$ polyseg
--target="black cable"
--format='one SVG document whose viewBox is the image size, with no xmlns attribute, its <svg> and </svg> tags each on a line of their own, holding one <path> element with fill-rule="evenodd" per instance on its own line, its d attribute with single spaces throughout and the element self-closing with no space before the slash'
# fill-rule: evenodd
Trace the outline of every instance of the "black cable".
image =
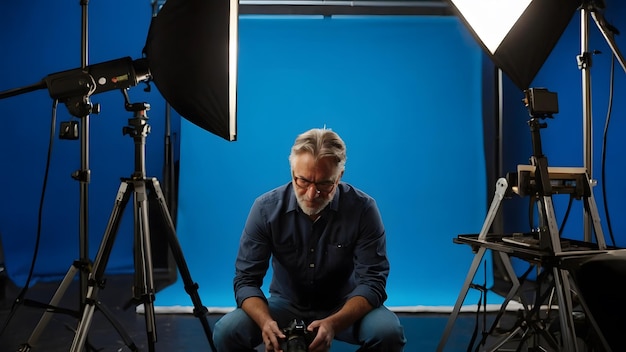
<svg viewBox="0 0 626 352">
<path fill-rule="evenodd" d="M 21 305 L 30 285 L 32 278 L 39 250 L 41 236 L 42 216 L 44 202 L 47 186 L 48 176 L 54 142 L 56 122 L 56 115 L 58 103 L 58 99 L 54 99 L 52 107 L 52 117 L 48 150 L 46 163 L 38 212 L 37 225 L 36 241 L 30 268 L 25 284 L 15 300 L 0 332 L 0 336 L 2 336 L 9 323 L 15 314 L 19 305 Z"/>
<path fill-rule="evenodd" d="M 567 208 L 562 221 L 561 226 L 559 230 L 559 237 L 561 237 L 569 216 L 573 202 L 574 198 L 575 198 L 573 194 L 571 194 L 569 199 Z"/>
<path fill-rule="evenodd" d="M 602 191 L 604 208 L 609 235 L 614 246 L 617 246 L 613 233 L 610 218 L 606 193 L 606 170 L 605 172 L 606 164 L 606 150 L 608 130 L 611 117 L 613 101 L 613 95 L 614 77 L 615 73 L 614 69 L 615 63 L 615 56 L 612 54 L 609 85 L 609 98 L 605 126 L 603 134 L 603 140 L 601 158 L 601 173 Z"/>
<path fill-rule="evenodd" d="M 481 307 L 482 305 L 484 308 L 484 315 L 483 319 L 485 319 L 483 327 L 483 335 L 480 343 L 476 347 L 477 351 L 482 342 L 484 343 L 486 336 L 485 337 L 486 315 L 486 297 L 487 293 L 486 272 L 486 261 L 483 261 L 485 273 L 484 278 L 484 285 L 479 285 L 470 283 L 470 288 L 473 288 L 479 291 L 480 293 L 477 305 L 476 317 L 476 321 L 469 344 L 468 345 L 467 352 L 472 352 L 472 349 L 476 342 L 478 331 L 479 322 Z"/>
<path fill-rule="evenodd" d="M 535 224 L 534 223 L 534 215 L 535 205 L 538 203 L 541 208 L 543 205 L 543 201 L 535 196 L 531 196 L 529 202 L 529 209 L 528 213 L 529 215 L 528 219 L 531 230 L 534 229 Z M 562 234 L 568 219 L 571 209 L 573 202 L 575 196 L 571 195 L 568 202 L 567 208 L 562 221 L 559 231 L 559 238 Z"/>
<path fill-rule="evenodd" d="M 536 205 L 537 202 L 539 202 L 538 198 L 533 195 L 532 195 L 530 196 L 529 197 L 528 220 L 528 224 L 529 228 L 532 232 L 535 227 L 534 214 L 534 209 Z"/>
</svg>

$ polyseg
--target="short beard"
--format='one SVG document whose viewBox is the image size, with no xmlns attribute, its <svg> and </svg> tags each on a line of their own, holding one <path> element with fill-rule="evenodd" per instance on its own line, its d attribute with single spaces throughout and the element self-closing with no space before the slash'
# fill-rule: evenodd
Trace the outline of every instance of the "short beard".
<svg viewBox="0 0 626 352">
<path fill-rule="evenodd" d="M 332 201 L 332 197 L 330 195 L 326 195 L 331 198 L 324 198 L 320 197 L 316 198 L 316 207 L 309 207 L 305 206 L 305 199 L 306 195 L 301 195 L 296 194 L 296 198 L 299 205 L 301 209 L 305 214 L 309 216 L 313 216 L 318 214 L 322 212 L 325 207 Z"/>
</svg>

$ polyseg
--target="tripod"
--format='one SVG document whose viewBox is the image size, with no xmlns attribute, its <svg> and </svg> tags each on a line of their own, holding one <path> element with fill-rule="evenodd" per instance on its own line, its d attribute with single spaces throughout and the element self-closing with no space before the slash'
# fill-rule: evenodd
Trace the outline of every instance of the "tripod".
<svg viewBox="0 0 626 352">
<path fill-rule="evenodd" d="M 134 117 L 129 119 L 129 126 L 124 127 L 123 134 L 133 137 L 135 146 L 135 171 L 129 179 L 123 179 L 117 194 L 112 212 L 89 277 L 84 310 L 78 325 L 70 351 L 77 352 L 84 346 L 97 303 L 97 293 L 104 285 L 103 276 L 119 226 L 123 212 L 131 196 L 134 196 L 135 280 L 133 290 L 133 301 L 144 304 L 147 339 L 149 350 L 154 352 L 154 345 L 157 339 L 153 301 L 155 297 L 148 216 L 148 197 L 154 197 L 159 205 L 160 214 L 166 222 L 168 243 L 184 283 L 186 292 L 190 295 L 194 306 L 194 315 L 199 318 L 212 350 L 215 351 L 211 332 L 206 315 L 208 311 L 201 303 L 197 290 L 198 286 L 192 279 L 175 233 L 175 229 L 157 178 L 146 178 L 145 165 L 145 150 L 146 138 L 150 131 L 146 112 L 149 108 L 149 103 L 130 103 L 127 92 L 122 90 L 126 100 L 125 109 L 134 113 Z"/>
<path fill-rule="evenodd" d="M 518 296 L 524 308 L 521 318 L 510 333 L 497 341 L 495 346 L 489 346 L 488 351 L 496 351 L 514 337 L 521 336 L 521 341 L 516 351 L 521 351 L 523 344 L 532 343 L 537 350 L 545 350 L 538 342 L 545 342 L 555 351 L 580 352 L 574 319 L 574 299 L 577 299 L 599 343 L 602 351 L 611 351 L 606 341 L 567 269 L 565 263 L 569 260 L 584 258 L 606 252 L 606 246 L 589 178 L 585 169 L 575 168 L 549 168 L 547 158 L 542 151 L 540 130 L 548 126 L 540 120 L 551 116 L 554 112 L 549 109 L 536 113 L 531 110 L 531 118 L 528 123 L 530 128 L 533 153 L 529 167 L 518 168 L 517 185 L 511 189 L 506 178 L 501 178 L 497 181 L 495 194 L 480 233 L 476 236 L 472 235 L 459 235 L 454 242 L 472 245 L 475 255 L 461 290 L 437 348 L 438 352 L 443 350 L 479 265 L 487 250 L 492 250 L 493 254 L 499 256 L 511 284 L 497 317 L 490 330 L 491 334 L 509 302 Z M 521 195 L 532 195 L 538 199 L 539 241 L 535 248 L 508 244 L 504 239 L 506 235 L 488 234 L 504 198 L 510 190 Z M 585 210 L 591 214 L 597 243 L 583 242 L 566 249 L 562 244 L 553 204 L 553 195 L 567 192 L 576 192 L 576 196 L 583 201 Z M 512 264 L 511 257 L 516 257 L 543 268 L 542 279 L 537 281 L 548 286 L 548 290 L 538 291 L 536 301 L 532 309 L 521 293 L 521 284 Z M 555 295 L 558 306 L 558 317 L 559 337 L 549 331 L 550 325 L 546 321 L 538 318 L 541 305 L 551 293 Z"/>
</svg>

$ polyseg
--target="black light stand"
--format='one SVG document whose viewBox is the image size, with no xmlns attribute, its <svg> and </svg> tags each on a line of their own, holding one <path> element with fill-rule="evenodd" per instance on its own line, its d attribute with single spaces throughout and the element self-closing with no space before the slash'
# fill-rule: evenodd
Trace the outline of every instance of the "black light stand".
<svg viewBox="0 0 626 352">
<path fill-rule="evenodd" d="M 52 75 L 38 83 L 21 88 L 0 92 L 0 99 L 48 87 L 52 97 L 65 103 L 72 115 L 81 119 L 81 130 L 79 136 L 76 124 L 71 125 L 74 131 L 68 131 L 73 137 L 71 139 L 81 139 L 80 156 L 80 169 L 72 173 L 72 178 L 80 182 L 79 194 L 79 258 L 73 262 L 65 277 L 64 282 L 57 290 L 42 318 L 26 343 L 19 347 L 19 351 L 28 351 L 36 341 L 50 319 L 50 314 L 55 311 L 56 307 L 77 271 L 79 272 L 79 313 L 83 311 L 86 288 L 87 269 L 90 265 L 88 238 L 88 207 L 90 174 L 89 163 L 89 114 L 99 112 L 99 106 L 91 103 L 89 96 L 94 93 L 96 87 L 90 76 L 84 73 L 88 64 L 88 0 L 81 0 L 81 69 L 73 71 L 71 75 L 65 73 L 56 75 Z M 18 297 L 16 302 L 28 302 L 20 297 L 25 294 L 25 288 Z M 73 85 L 76 81 L 81 83 Z"/>
<path fill-rule="evenodd" d="M 90 112 L 99 113 L 99 104 L 94 111 L 88 95 L 84 103 L 86 108 L 80 116 L 81 120 L 81 144 L 80 148 L 81 152 L 81 168 L 72 175 L 74 179 L 78 181 L 80 185 L 79 222 L 79 262 L 83 265 L 87 265 L 90 263 L 89 254 L 88 232 L 89 224 L 88 219 L 90 171 L 89 167 L 90 127 Z M 89 65 L 88 58 L 88 32 L 88 0 L 80 0 L 81 12 L 81 68 L 85 69 Z M 87 285 L 87 271 L 80 269 L 79 280 L 79 298 L 80 300 L 79 313 L 83 311 L 85 303 L 84 299 Z"/>
<path fill-rule="evenodd" d="M 161 188 L 156 178 L 146 178 L 145 163 L 145 150 L 146 138 L 150 131 L 147 113 L 149 105 L 145 103 L 130 103 L 126 91 L 122 90 L 126 99 L 125 110 L 134 112 L 134 117 L 129 120 L 129 125 L 122 131 L 133 138 L 135 147 L 135 169 L 131 177 L 122 180 L 108 224 L 89 276 L 85 306 L 70 351 L 79 352 L 84 346 L 97 303 L 97 294 L 99 289 L 104 287 L 103 276 L 124 210 L 132 194 L 134 201 L 135 271 L 135 281 L 133 302 L 144 305 L 147 339 L 149 350 L 154 352 L 154 345 L 157 340 L 154 307 L 153 303 L 155 296 L 148 215 L 148 202 L 150 196 L 158 203 L 160 212 L 167 225 L 167 239 L 185 286 L 185 290 L 191 297 L 194 307 L 194 315 L 200 319 L 211 348 L 215 351 L 210 327 L 206 316 L 208 311 L 202 304 L 197 291 L 198 285 L 192 280 L 175 232 L 175 228 Z"/>
<path fill-rule="evenodd" d="M 100 109 L 98 104 L 92 104 L 90 100 L 91 95 L 115 89 L 124 89 L 137 84 L 150 78 L 149 68 L 145 59 L 132 60 L 130 56 L 93 65 L 51 74 L 38 83 L 16 89 L 0 92 L 0 99 L 9 97 L 40 89 L 47 88 L 51 97 L 65 104 L 70 114 L 81 119 L 81 129 L 79 133 L 77 124 L 70 124 L 66 126 L 67 130 L 62 128 L 60 134 L 64 134 L 66 139 L 81 139 L 81 169 L 73 173 L 72 177 L 80 182 L 79 246 L 79 259 L 75 260 L 47 306 L 44 314 L 27 342 L 20 347 L 19 351 L 29 351 L 35 344 L 40 334 L 46 326 L 52 313 L 63 310 L 57 306 L 76 274 L 80 274 L 79 310 L 76 315 L 81 315 L 85 305 L 85 296 L 87 288 L 87 276 L 90 264 L 88 242 L 88 188 L 90 180 L 89 159 L 89 114 L 98 113 Z M 31 302 L 22 298 L 25 293 L 24 289 L 15 302 Z"/>
<path fill-rule="evenodd" d="M 602 11 L 605 7 L 603 0 L 584 0 L 580 6 L 581 40 L 580 44 L 581 54 L 577 56 L 578 67 L 581 71 L 582 89 L 583 131 L 583 154 L 584 166 L 587 170 L 589 177 L 594 185 L 596 181 L 593 178 L 593 147 L 592 128 L 593 124 L 592 111 L 592 98 L 591 79 L 592 55 L 589 51 L 589 17 L 591 17 L 606 41 L 615 57 L 622 68 L 626 73 L 626 61 L 620 51 L 614 39 L 614 35 L 620 33 L 615 27 L 607 22 L 602 13 Z M 589 241 L 591 238 L 591 216 L 585 210 L 584 215 L 584 231 L 585 240 Z"/>
</svg>

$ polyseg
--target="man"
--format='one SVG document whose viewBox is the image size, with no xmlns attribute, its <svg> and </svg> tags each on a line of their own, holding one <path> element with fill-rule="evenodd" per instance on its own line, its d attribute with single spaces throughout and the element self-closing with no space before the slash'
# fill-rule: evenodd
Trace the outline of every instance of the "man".
<svg viewBox="0 0 626 352">
<path fill-rule="evenodd" d="M 340 181 L 345 169 L 346 149 L 344 142 L 335 132 L 327 129 L 312 129 L 297 137 L 290 153 L 291 182 L 268 192 L 256 199 L 251 209 L 241 237 L 235 268 L 234 286 L 237 308 L 220 319 L 214 327 L 214 341 L 218 352 L 254 351 L 254 347 L 264 343 L 266 351 L 279 351 L 286 336 L 283 331 L 294 319 L 304 321 L 313 338 L 309 346 L 309 352 L 328 351 L 334 339 L 360 345 L 359 351 L 374 351 L 389 352 L 402 351 L 406 341 L 402 327 L 396 315 L 382 305 L 387 297 L 385 290 L 389 267 L 386 251 L 386 237 L 381 217 L 374 199 L 350 185 Z M 271 259 L 273 272 L 269 298 L 265 297 L 261 287 Z"/>
</svg>

